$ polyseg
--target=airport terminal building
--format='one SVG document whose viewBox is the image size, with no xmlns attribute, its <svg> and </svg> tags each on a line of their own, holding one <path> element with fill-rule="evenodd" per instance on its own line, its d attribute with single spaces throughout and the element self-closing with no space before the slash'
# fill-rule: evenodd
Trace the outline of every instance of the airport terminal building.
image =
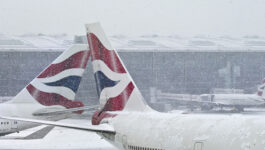
<svg viewBox="0 0 265 150">
<path fill-rule="evenodd" d="M 111 43 L 118 51 L 128 70 L 148 102 L 150 99 L 150 88 L 154 87 L 164 92 L 184 94 L 198 94 L 211 93 L 215 88 L 228 89 L 241 89 L 246 93 L 255 93 L 259 84 L 265 76 L 265 39 L 260 37 L 243 37 L 239 38 L 223 37 L 192 37 L 164 36 L 151 35 L 151 36 L 132 37 L 118 36 L 111 36 Z M 70 36 L 63 35 L 59 36 L 29 35 L 9 37 L 0 34 L 0 96 L 14 96 L 31 80 L 36 76 L 64 50 L 69 47 L 74 43 L 86 43 L 85 37 L 77 36 L 74 39 Z M 97 103 L 97 96 L 94 78 L 91 64 L 89 63 L 76 98 L 87 103 Z"/>
</svg>

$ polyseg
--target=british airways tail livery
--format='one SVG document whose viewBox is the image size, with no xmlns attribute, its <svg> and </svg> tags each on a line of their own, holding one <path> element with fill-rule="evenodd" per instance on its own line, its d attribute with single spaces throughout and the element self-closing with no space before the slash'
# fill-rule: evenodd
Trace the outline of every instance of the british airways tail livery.
<svg viewBox="0 0 265 150">
<path fill-rule="evenodd" d="M 34 79 L 20 92 L 10 101 L 7 103 L 12 104 L 20 103 L 41 105 L 43 107 L 54 106 L 58 105 L 67 108 L 81 107 L 84 104 L 80 101 L 75 101 L 75 96 L 82 78 L 87 62 L 89 58 L 89 53 L 88 48 L 84 45 L 74 45 L 69 49 L 64 52 L 57 58 L 43 71 Z"/>
<path fill-rule="evenodd" d="M 79 87 L 81 80 L 89 58 L 90 54 L 87 45 L 73 45 L 71 48 L 65 51 L 57 58 L 45 69 L 23 89 L 12 99 L 4 103 L 0 104 L 0 114 L 2 115 L 7 114 L 15 116 L 26 116 L 29 118 L 38 118 L 54 120 L 58 120 L 61 116 L 60 117 L 56 115 L 47 117 L 48 116 L 42 115 L 48 112 L 51 116 L 51 112 L 62 111 L 68 109 L 73 109 L 79 107 L 83 107 L 84 105 L 81 101 L 75 100 L 75 96 Z M 0 125 L 0 135 L 14 132 L 13 127 L 17 131 L 30 127 L 31 125 L 19 122 L 15 125 L 11 122 L 9 123 L 5 120 L 0 120 L 0 122 L 4 122 L 5 126 L 10 123 L 10 130 L 2 130 Z M 74 113 L 82 113 L 82 110 L 78 110 Z M 14 126 L 11 128 L 11 124 Z M 2 131 L 6 133 L 2 133 Z"/>
<path fill-rule="evenodd" d="M 190 114 L 162 113 L 152 110 L 145 102 L 139 91 L 122 62 L 117 53 L 110 45 L 99 24 L 90 24 L 86 26 L 88 39 L 90 46 L 93 66 L 101 107 L 100 111 L 95 113 L 92 120 L 93 126 L 85 126 L 46 121 L 8 116 L 2 116 L 2 118 L 45 124 L 92 132 L 96 132 L 108 141 L 122 150 L 260 150 L 264 149 L 265 145 L 264 138 L 265 140 L 265 120 L 263 114 L 240 114 L 236 115 L 206 114 Z"/>
<path fill-rule="evenodd" d="M 91 24 L 87 30 L 87 35 L 89 46 L 91 53 L 91 60 L 92 64 L 97 87 L 97 90 L 101 107 L 101 109 L 93 115 L 92 123 L 95 125 L 100 123 L 104 118 L 113 117 L 115 116 L 115 113 L 109 113 L 107 112 L 123 111 L 121 110 L 132 111 L 149 111 L 151 110 L 145 101 L 139 90 L 135 84 L 127 70 L 124 66 L 116 51 L 112 48 L 105 35 L 98 24 Z"/>
</svg>

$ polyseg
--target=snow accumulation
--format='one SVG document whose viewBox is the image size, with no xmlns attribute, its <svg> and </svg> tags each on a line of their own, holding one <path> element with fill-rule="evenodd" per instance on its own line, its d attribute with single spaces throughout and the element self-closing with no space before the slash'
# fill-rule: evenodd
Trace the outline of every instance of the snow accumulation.
<svg viewBox="0 0 265 150">
<path fill-rule="evenodd" d="M 59 127 L 56 127 L 52 130 L 42 139 L 37 139 L 31 140 L 23 139 L 23 137 L 25 137 L 47 126 L 43 125 L 41 126 L 29 129 L 22 131 L 19 133 L 15 133 L 5 136 L 0 137 L 1 142 L 0 149 L 8 149 L 19 150 L 26 149 L 24 150 L 33 149 L 47 149 L 45 150 L 57 149 L 66 150 L 66 149 L 70 150 L 74 149 L 99 150 L 118 150 L 110 144 L 95 133 L 76 130 L 63 128 Z M 59 121 L 61 122 L 81 125 L 85 126 L 86 125 L 90 125 L 91 120 L 77 119 L 67 119 Z M 13 140 L 16 139 L 15 141 Z"/>
<path fill-rule="evenodd" d="M 114 36 L 109 36 L 111 42 L 114 47 L 120 51 L 177 51 L 184 52 L 189 51 L 193 52 L 200 51 L 208 52 L 230 51 L 235 52 L 239 51 L 248 52 L 261 52 L 265 51 L 265 38 L 256 36 L 235 37 L 221 36 L 218 37 L 206 36 L 182 37 L 173 35 L 171 36 L 167 36 L 151 35 L 145 36 L 129 37 L 121 35 L 116 35 Z M 13 36 L 0 35 L 0 51 L 10 51 L 14 50 L 25 51 L 62 51 L 67 48 L 74 43 L 87 43 L 85 36 L 54 35 L 45 35 L 41 34 L 37 35 L 33 35 L 29 34 L 31 35 Z"/>
<path fill-rule="evenodd" d="M 10 36 L 0 35 L 0 51 L 62 51 L 72 45 L 73 41 L 73 37 L 71 36 L 61 35 L 63 36 L 56 36 L 36 35 L 32 35 L 14 36 Z"/>
</svg>

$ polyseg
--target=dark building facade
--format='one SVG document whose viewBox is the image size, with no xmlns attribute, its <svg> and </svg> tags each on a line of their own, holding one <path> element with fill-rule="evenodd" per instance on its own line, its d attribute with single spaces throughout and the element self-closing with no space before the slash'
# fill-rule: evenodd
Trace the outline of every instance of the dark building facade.
<svg viewBox="0 0 265 150">
<path fill-rule="evenodd" d="M 265 76 L 265 52 L 253 51 L 254 52 L 240 51 L 236 52 L 222 51 L 216 51 L 212 52 L 208 51 L 196 51 L 192 52 L 178 51 L 161 51 L 119 51 L 119 53 L 131 75 L 139 88 L 148 102 L 150 98 L 150 87 L 156 87 L 164 92 L 196 94 L 210 93 L 213 88 L 226 88 L 243 89 L 247 93 L 254 93 L 257 86 Z M 46 51 L 1 51 L 0 60 L 0 96 L 14 96 L 36 76 L 62 52 L 58 51 L 50 52 Z M 82 100 L 88 103 L 97 103 L 97 96 L 92 68 L 90 62 L 88 65 L 77 95 L 77 99 Z"/>
</svg>

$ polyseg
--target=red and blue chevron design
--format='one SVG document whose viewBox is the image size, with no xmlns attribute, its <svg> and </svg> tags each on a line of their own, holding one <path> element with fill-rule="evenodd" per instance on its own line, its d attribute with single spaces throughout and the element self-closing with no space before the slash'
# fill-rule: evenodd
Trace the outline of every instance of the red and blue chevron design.
<svg viewBox="0 0 265 150">
<path fill-rule="evenodd" d="M 32 97 L 41 104 L 45 106 L 49 106 L 58 105 L 69 108 L 81 107 L 85 105 L 80 101 L 74 100 L 77 91 L 81 81 L 82 76 L 86 67 L 90 54 L 89 50 L 77 50 L 73 51 L 69 51 L 64 53 L 59 57 L 49 66 L 36 78 L 26 87 L 27 90 Z M 80 113 L 83 111 L 77 111 Z"/>
<path fill-rule="evenodd" d="M 94 69 L 94 74 L 96 82 L 98 95 L 100 100 L 106 99 L 104 106 L 101 110 L 97 112 L 93 115 L 92 124 L 97 125 L 103 120 L 101 119 L 117 116 L 106 112 L 110 111 L 119 111 L 123 110 L 126 104 L 130 97 L 133 90 L 134 90 L 134 86 L 132 82 L 127 78 L 127 73 L 122 63 L 117 55 L 115 50 L 108 50 L 101 42 L 94 33 L 88 33 L 87 36 L 91 53 L 91 59 Z"/>
</svg>

